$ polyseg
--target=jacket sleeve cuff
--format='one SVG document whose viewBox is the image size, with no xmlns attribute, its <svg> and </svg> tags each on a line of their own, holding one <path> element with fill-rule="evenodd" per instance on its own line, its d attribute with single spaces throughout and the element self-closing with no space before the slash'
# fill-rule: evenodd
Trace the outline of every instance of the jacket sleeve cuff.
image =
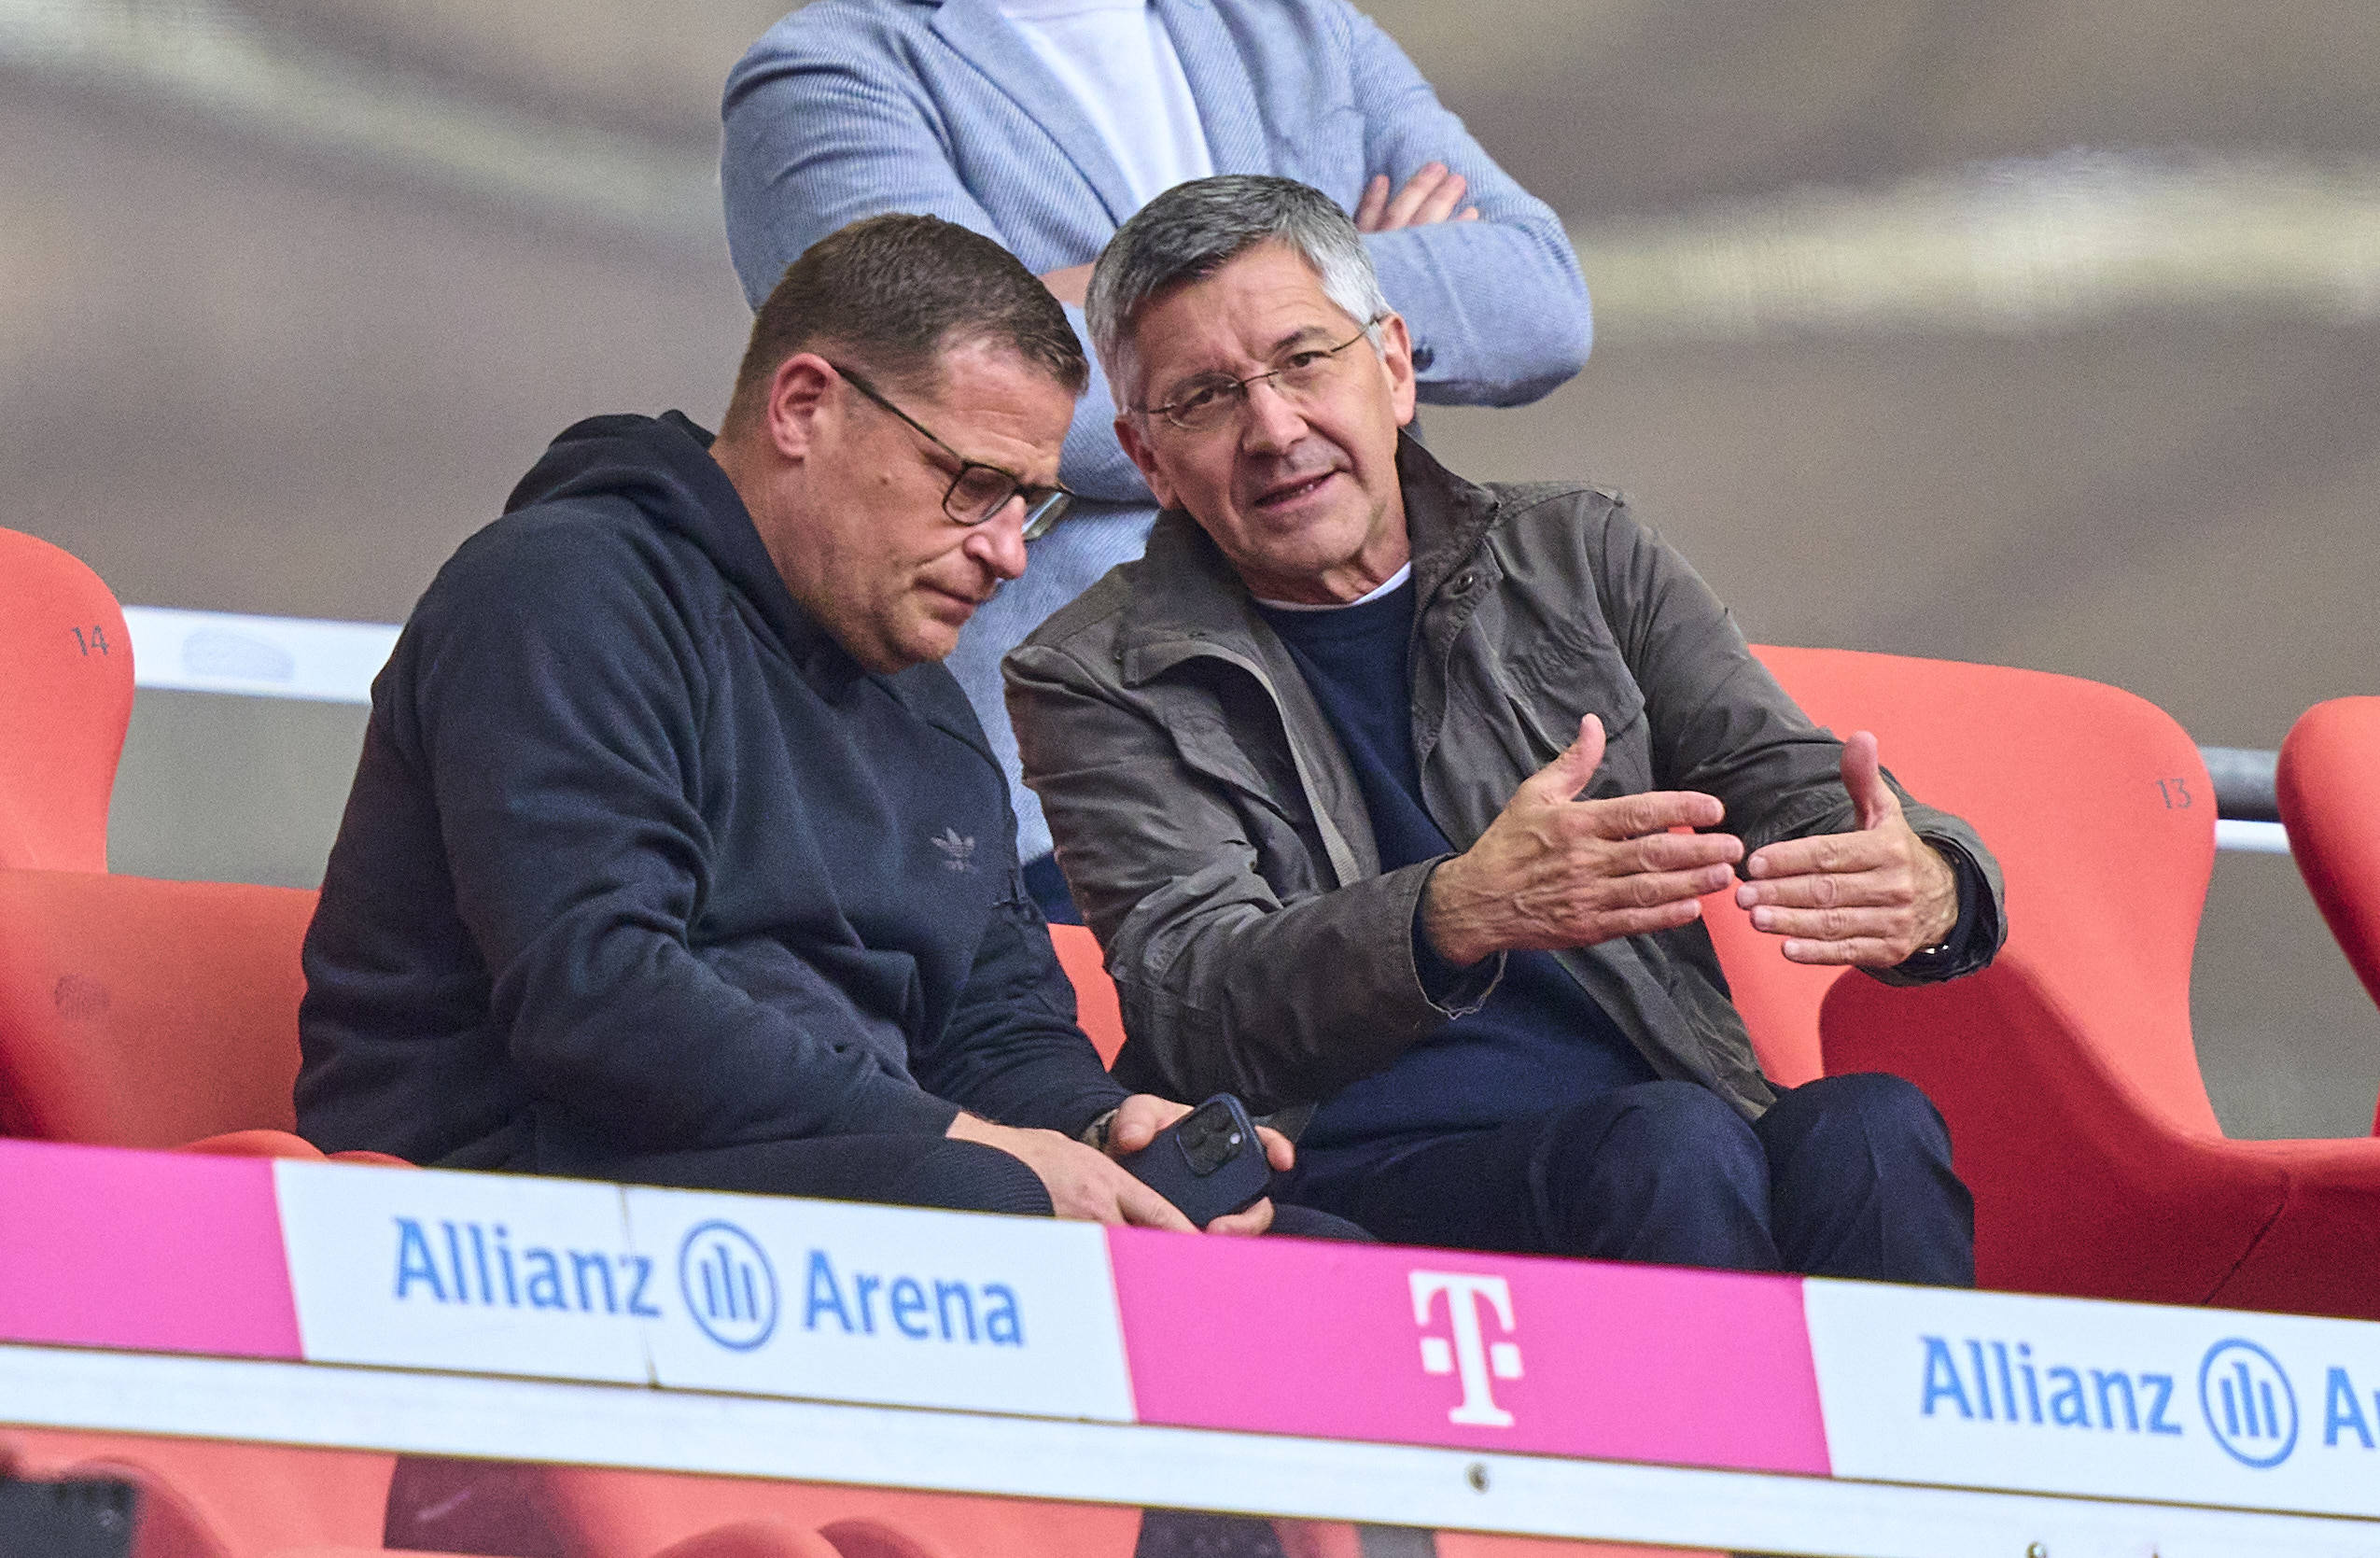
<svg viewBox="0 0 2380 1558">
<path fill-rule="evenodd" d="M 1427 891 L 1427 877 L 1416 895 L 1410 919 L 1410 949 L 1414 980 L 1432 1007 L 1449 1020 L 1469 1016 L 1484 1006 L 1502 979 L 1507 957 L 1501 951 L 1466 968 L 1454 965 L 1436 951 L 1424 933 L 1421 921 L 1422 903 Z"/>
<path fill-rule="evenodd" d="M 1938 946 L 1921 950 L 1893 968 L 1870 972 L 1882 981 L 1895 985 L 1914 985 L 1939 982 L 1974 972 L 1984 964 L 1997 942 L 1995 905 L 1984 887 L 1981 870 L 1964 847 L 1953 839 L 1939 835 L 1921 835 L 1925 841 L 1940 854 L 1953 874 L 1959 913 L 1952 929 Z"/>
<path fill-rule="evenodd" d="M 1045 1120 L 1035 1123 L 1079 1139 L 1095 1121 L 1115 1110 L 1129 1094 L 1121 1085 L 1107 1088 L 1082 1091 L 1050 1105 Z"/>
</svg>

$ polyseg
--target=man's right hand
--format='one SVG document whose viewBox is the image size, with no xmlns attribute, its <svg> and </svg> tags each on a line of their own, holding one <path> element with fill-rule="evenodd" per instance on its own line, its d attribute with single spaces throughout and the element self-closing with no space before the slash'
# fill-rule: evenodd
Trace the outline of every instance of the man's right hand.
<svg viewBox="0 0 2380 1558">
<path fill-rule="evenodd" d="M 1588 715 L 1573 746 L 1520 785 L 1502 813 L 1466 852 L 1446 861 L 1432 874 L 1421 901 L 1421 929 L 1442 958 L 1464 967 L 1498 951 L 1559 949 L 1677 927 L 1700 917 L 1699 897 L 1728 886 L 1744 849 L 1740 839 L 1725 834 L 1673 834 L 1673 827 L 1709 828 L 1724 820 L 1724 805 L 1714 796 L 1697 792 L 1655 792 L 1599 800 L 1575 800 L 1602 762 L 1606 737 L 1598 717 Z"/>
<path fill-rule="evenodd" d="M 1477 220 L 1479 214 L 1476 206 L 1460 205 L 1468 187 L 1465 178 L 1436 161 L 1420 167 L 1393 196 L 1390 176 L 1377 174 L 1368 183 L 1352 218 L 1359 231 L 1366 233 L 1393 231 L 1453 220 Z"/>
<path fill-rule="evenodd" d="M 973 1141 L 999 1148 L 1024 1162 L 1043 1183 L 1058 1218 L 1195 1231 L 1187 1218 L 1168 1200 L 1099 1150 L 1056 1131 L 1004 1127 L 961 1112 L 945 1133 L 951 1139 Z"/>
</svg>

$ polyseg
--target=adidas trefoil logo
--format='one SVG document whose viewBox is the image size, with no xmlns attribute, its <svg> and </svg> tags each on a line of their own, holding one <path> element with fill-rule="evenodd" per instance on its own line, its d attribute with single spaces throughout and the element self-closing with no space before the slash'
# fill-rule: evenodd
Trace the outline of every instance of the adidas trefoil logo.
<svg viewBox="0 0 2380 1558">
<path fill-rule="evenodd" d="M 960 836 L 953 827 L 946 826 L 942 834 L 931 838 L 931 842 L 942 852 L 945 868 L 954 873 L 970 873 L 975 869 L 973 859 L 977 841 L 972 836 Z"/>
</svg>

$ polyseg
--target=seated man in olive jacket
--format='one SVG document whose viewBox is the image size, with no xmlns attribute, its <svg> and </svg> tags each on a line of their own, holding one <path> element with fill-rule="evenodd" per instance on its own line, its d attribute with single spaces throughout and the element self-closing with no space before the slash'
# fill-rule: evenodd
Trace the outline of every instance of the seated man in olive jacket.
<svg viewBox="0 0 2380 1558">
<path fill-rule="evenodd" d="M 1399 1242 L 1948 1284 L 1972 1283 L 1972 1213 L 1939 1116 L 1914 1087 L 1888 1075 L 1836 1076 L 1787 1090 L 1762 1078 L 1696 903 L 1729 883 L 1789 960 L 1857 966 L 1892 982 L 1946 979 L 1985 965 L 2003 936 L 1997 868 L 1966 824 L 1917 804 L 1881 771 L 1872 736 L 1841 741 L 1811 723 L 1767 674 L 1702 582 L 1610 492 L 1583 484 L 1477 485 L 1449 473 L 1403 433 L 1416 401 L 1407 331 L 1380 291 L 1353 225 L 1324 197 L 1287 179 L 1230 175 L 1178 186 L 1128 221 L 1102 254 L 1089 292 L 1090 330 L 1119 402 L 1116 434 L 1166 507 L 1146 550 L 1052 618 L 1006 661 L 1011 712 L 1066 874 L 1119 983 L 1130 1039 L 1118 1075 L 1183 1099 L 1230 1088 L 1260 1110 L 1313 1112 L 1279 1199 L 1338 1213 Z"/>
</svg>

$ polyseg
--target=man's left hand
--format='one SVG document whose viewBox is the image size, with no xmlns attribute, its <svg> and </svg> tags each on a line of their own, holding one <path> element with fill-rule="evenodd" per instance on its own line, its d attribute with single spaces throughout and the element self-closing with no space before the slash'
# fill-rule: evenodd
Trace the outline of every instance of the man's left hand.
<svg viewBox="0 0 2380 1558">
<path fill-rule="evenodd" d="M 1105 1149 L 1116 1158 L 1147 1147 L 1158 1133 L 1191 1112 L 1193 1106 L 1154 1095 L 1135 1094 L 1123 1101 L 1110 1128 Z M 1203 1231 L 1218 1234 L 1255 1235 L 1267 1231 L 1273 1218 L 1273 1203 L 1267 1197 L 1238 1213 L 1213 1219 Z M 1268 1127 L 1259 1126 L 1256 1130 L 1271 1169 L 1284 1172 L 1294 1165 L 1295 1148 L 1286 1137 Z"/>
<path fill-rule="evenodd" d="M 1736 897 L 1757 929 L 1784 937 L 1783 956 L 1797 962 L 1886 968 L 1944 939 L 1957 921 L 1956 878 L 1941 855 L 1909 828 L 1896 794 L 1881 775 L 1876 737 L 1862 730 L 1846 741 L 1841 760 L 1841 779 L 1857 809 L 1859 831 L 1789 840 L 1764 847 L 1751 856 L 1746 868 L 1752 879 L 1738 886 Z"/>
</svg>

